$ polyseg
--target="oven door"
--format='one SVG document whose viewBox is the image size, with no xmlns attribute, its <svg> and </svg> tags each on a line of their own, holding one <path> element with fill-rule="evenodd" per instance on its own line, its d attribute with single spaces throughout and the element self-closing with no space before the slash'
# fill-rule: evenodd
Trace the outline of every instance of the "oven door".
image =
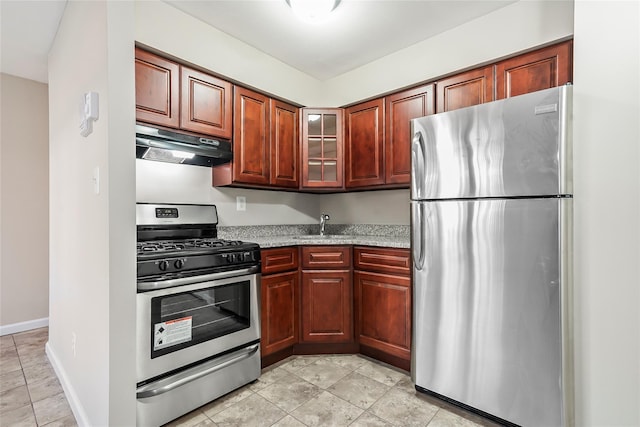
<svg viewBox="0 0 640 427">
<path fill-rule="evenodd" d="M 137 293 L 137 384 L 175 371 L 197 362 L 205 360 L 260 340 L 259 290 L 261 277 L 259 273 L 234 275 L 233 271 L 202 276 L 174 279 L 175 283 L 168 283 L 169 288 Z"/>
</svg>

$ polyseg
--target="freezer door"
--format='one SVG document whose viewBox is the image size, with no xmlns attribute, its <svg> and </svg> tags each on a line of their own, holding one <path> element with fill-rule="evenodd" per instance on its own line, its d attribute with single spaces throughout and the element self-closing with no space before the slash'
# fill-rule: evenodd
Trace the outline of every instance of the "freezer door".
<svg viewBox="0 0 640 427">
<path fill-rule="evenodd" d="M 571 419 L 572 391 L 570 340 L 570 235 L 571 199 L 547 198 L 461 201 L 412 202 L 413 251 L 414 321 L 412 377 L 418 386 L 522 426 L 563 426 Z"/>
<path fill-rule="evenodd" d="M 572 194 L 571 147 L 571 86 L 562 86 L 502 100 L 412 120 L 412 175 L 411 196 L 412 200 L 489 197 L 534 196 Z"/>
</svg>

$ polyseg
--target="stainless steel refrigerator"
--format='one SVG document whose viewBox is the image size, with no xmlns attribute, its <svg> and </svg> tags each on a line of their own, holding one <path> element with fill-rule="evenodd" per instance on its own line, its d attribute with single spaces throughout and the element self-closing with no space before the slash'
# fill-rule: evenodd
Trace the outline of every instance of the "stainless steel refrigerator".
<svg viewBox="0 0 640 427">
<path fill-rule="evenodd" d="M 560 87 L 412 120 L 411 216 L 414 296 L 412 362 L 412 377 L 417 389 L 520 426 L 573 426 L 572 311 L 572 249 L 572 151 L 571 124 L 572 86 Z"/>
</svg>

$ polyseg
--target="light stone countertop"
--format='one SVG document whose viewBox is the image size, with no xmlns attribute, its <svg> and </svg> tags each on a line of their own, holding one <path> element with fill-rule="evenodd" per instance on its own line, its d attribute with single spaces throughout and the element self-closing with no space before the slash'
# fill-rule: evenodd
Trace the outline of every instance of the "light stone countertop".
<svg viewBox="0 0 640 427">
<path fill-rule="evenodd" d="M 335 224 L 327 224 L 325 237 L 320 237 L 319 232 L 319 226 L 315 224 L 301 225 L 275 225 L 253 226 L 218 226 L 218 237 L 225 239 L 234 239 L 255 242 L 262 248 L 269 248 L 291 246 L 314 245 L 355 245 L 400 248 L 410 248 L 409 225 L 381 225 L 359 224 L 355 225 Z"/>
</svg>

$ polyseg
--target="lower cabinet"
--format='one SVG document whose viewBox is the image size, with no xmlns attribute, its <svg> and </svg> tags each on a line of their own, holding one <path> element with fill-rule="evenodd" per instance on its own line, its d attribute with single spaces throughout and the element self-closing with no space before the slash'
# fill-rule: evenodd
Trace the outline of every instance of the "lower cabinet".
<svg viewBox="0 0 640 427">
<path fill-rule="evenodd" d="M 285 247 L 262 250 L 261 255 L 262 266 L 261 295 L 261 355 L 263 359 L 277 352 L 292 348 L 298 342 L 299 330 L 299 278 L 298 247 Z"/>
<path fill-rule="evenodd" d="M 323 245 L 266 249 L 262 250 L 261 319 L 261 351 L 263 367 L 295 354 L 344 353 L 361 353 L 409 371 L 410 365 L 412 298 L 409 249 Z"/>
<path fill-rule="evenodd" d="M 261 295 L 261 346 L 262 356 L 266 356 L 294 345 L 298 340 L 298 297 L 298 279 L 299 275 L 297 270 L 295 271 L 266 276 L 262 278 Z"/>
<path fill-rule="evenodd" d="M 412 295 L 410 273 L 410 258 L 409 251 L 404 249 L 390 249 L 366 247 L 355 247 L 354 252 L 354 289 L 356 337 L 360 345 L 360 352 L 407 370 L 410 370 L 411 348 L 411 339 Z"/>
<path fill-rule="evenodd" d="M 301 313 L 301 334 L 300 341 L 304 343 L 347 343 L 353 341 L 353 296 L 351 276 L 351 246 L 306 246 L 301 249 L 302 266 Z"/>
<path fill-rule="evenodd" d="M 302 271 L 302 325 L 301 342 L 316 343 L 338 343 L 351 342 L 353 338 L 353 324 L 351 271 L 329 271 Z"/>
</svg>

